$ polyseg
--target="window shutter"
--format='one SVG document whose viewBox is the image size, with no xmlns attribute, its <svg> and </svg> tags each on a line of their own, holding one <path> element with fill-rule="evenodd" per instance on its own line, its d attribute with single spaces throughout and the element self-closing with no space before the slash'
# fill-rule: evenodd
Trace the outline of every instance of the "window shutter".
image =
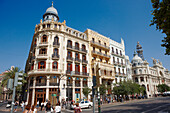
<svg viewBox="0 0 170 113">
<path fill-rule="evenodd" d="M 44 61 L 44 70 L 46 67 L 46 61 Z"/>
<path fill-rule="evenodd" d="M 85 66 L 85 71 L 87 74 L 87 66 Z"/>
<path fill-rule="evenodd" d="M 71 63 L 70 70 L 71 72 L 72 70 L 72 65 Z"/>
<path fill-rule="evenodd" d="M 68 62 L 67 64 L 67 71 L 68 69 Z"/>
<path fill-rule="evenodd" d="M 38 62 L 38 69 L 40 69 L 40 62 Z"/>
<path fill-rule="evenodd" d="M 57 70 L 58 68 L 58 61 L 57 63 Z"/>
<path fill-rule="evenodd" d="M 52 64 L 52 69 L 54 69 L 54 61 Z"/>
<path fill-rule="evenodd" d="M 80 65 L 78 65 L 78 72 L 80 72 Z"/>
</svg>

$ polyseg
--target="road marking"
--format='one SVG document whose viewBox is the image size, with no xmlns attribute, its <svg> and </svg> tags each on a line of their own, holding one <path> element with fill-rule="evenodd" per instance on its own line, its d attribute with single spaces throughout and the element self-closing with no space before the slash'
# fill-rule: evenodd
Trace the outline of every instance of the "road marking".
<svg viewBox="0 0 170 113">
<path fill-rule="evenodd" d="M 145 113 L 150 111 L 155 110 L 162 107 L 169 105 L 170 105 L 170 104 L 164 104 L 166 105 L 159 106 L 155 108 L 142 112 L 143 113 Z"/>
</svg>

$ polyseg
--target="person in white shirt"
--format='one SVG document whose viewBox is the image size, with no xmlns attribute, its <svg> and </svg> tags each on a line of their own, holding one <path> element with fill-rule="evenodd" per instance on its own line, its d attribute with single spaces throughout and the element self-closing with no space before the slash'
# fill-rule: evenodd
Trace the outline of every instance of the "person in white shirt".
<svg viewBox="0 0 170 113">
<path fill-rule="evenodd" d="M 21 106 L 22 112 L 24 112 L 24 106 L 25 108 L 24 104 L 24 101 L 22 101 Z"/>
<path fill-rule="evenodd" d="M 41 112 L 44 106 L 44 102 L 42 100 L 41 105 Z"/>
<path fill-rule="evenodd" d="M 55 113 L 61 113 L 61 107 L 58 102 L 55 107 Z"/>
</svg>

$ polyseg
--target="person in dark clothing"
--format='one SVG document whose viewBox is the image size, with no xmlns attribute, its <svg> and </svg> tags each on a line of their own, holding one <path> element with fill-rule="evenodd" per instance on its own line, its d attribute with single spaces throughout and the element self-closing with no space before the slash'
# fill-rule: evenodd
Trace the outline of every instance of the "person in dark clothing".
<svg viewBox="0 0 170 113">
<path fill-rule="evenodd" d="M 51 104 L 48 100 L 47 106 L 46 104 L 46 109 L 47 113 L 51 113 Z"/>
</svg>

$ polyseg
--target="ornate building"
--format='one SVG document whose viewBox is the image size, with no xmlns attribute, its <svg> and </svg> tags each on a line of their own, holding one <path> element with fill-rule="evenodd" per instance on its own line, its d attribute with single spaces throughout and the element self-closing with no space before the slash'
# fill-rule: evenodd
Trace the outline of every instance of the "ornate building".
<svg viewBox="0 0 170 113">
<path fill-rule="evenodd" d="M 164 67 L 163 66 L 161 62 L 160 61 L 153 58 L 152 57 L 153 61 L 153 65 L 154 66 L 150 67 L 148 62 L 146 60 L 142 60 L 142 58 L 138 56 L 138 55 L 135 51 L 134 56 L 131 62 L 132 64 L 132 77 L 133 81 L 144 87 L 145 87 L 146 91 L 145 93 L 146 93 L 148 97 L 152 97 L 154 94 L 158 94 L 157 86 L 160 84 L 164 84 L 164 83 L 170 86 L 170 72 Z"/>
<path fill-rule="evenodd" d="M 57 10 L 53 7 L 53 3 L 52 6 L 48 8 L 43 16 L 43 21 L 41 20 L 39 24 L 35 26 L 35 31 L 32 42 L 29 54 L 27 61 L 25 71 L 29 74 L 28 85 L 28 91 L 27 100 L 29 104 L 35 104 L 39 100 L 40 102 L 44 101 L 49 100 L 54 104 L 58 101 L 64 99 L 74 100 L 78 99 L 83 98 L 82 89 L 83 87 L 87 87 L 89 82 L 89 74 L 88 53 L 88 40 L 86 34 L 77 30 L 71 28 L 67 26 L 65 21 L 61 23 L 59 22 L 59 18 Z"/>
</svg>

